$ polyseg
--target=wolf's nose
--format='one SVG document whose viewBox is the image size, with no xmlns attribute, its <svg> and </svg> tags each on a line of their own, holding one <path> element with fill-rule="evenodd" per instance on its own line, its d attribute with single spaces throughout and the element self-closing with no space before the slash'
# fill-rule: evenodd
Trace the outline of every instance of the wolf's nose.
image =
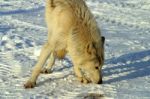
<svg viewBox="0 0 150 99">
<path fill-rule="evenodd" d="M 102 84 L 103 82 L 101 78 L 98 83 L 98 84 Z"/>
</svg>

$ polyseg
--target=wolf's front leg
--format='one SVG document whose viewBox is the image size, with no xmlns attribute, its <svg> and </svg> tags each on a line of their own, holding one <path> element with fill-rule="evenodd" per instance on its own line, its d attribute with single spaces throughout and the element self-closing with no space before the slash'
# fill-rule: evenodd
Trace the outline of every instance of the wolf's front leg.
<svg viewBox="0 0 150 99">
<path fill-rule="evenodd" d="M 42 67 L 45 63 L 51 52 L 50 46 L 49 43 L 45 43 L 45 44 L 42 49 L 40 55 L 39 59 L 32 72 L 32 74 L 30 78 L 24 85 L 25 88 L 32 88 L 36 85 L 36 81 L 41 71 Z"/>
</svg>

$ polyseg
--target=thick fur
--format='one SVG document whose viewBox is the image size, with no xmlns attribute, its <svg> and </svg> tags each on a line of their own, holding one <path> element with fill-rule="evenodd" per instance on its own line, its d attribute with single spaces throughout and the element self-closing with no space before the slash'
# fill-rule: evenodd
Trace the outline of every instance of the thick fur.
<svg viewBox="0 0 150 99">
<path fill-rule="evenodd" d="M 84 0 L 47 0 L 46 3 L 45 17 L 48 29 L 48 40 L 43 47 L 38 61 L 35 67 L 34 68 L 31 76 L 24 86 L 26 87 L 24 88 L 31 88 L 35 86 L 36 82 L 37 79 L 40 73 L 49 73 L 51 68 L 54 63 L 56 57 L 61 58 L 63 58 L 66 54 L 67 53 L 71 56 L 74 66 L 74 70 L 78 80 L 84 83 L 92 82 L 93 83 L 101 83 L 102 81 L 101 69 L 104 62 L 104 42 L 105 38 L 101 36 L 100 30 L 97 25 L 95 19 L 86 5 Z M 42 68 L 46 62 L 49 57 L 49 59 L 47 65 L 47 66 Z"/>
</svg>

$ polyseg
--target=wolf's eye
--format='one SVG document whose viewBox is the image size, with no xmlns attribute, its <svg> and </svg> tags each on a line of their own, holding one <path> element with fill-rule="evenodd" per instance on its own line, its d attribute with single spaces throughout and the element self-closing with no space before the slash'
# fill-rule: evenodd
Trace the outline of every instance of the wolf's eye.
<svg viewBox="0 0 150 99">
<path fill-rule="evenodd" d="M 99 67 L 95 67 L 95 69 L 99 69 Z"/>
</svg>

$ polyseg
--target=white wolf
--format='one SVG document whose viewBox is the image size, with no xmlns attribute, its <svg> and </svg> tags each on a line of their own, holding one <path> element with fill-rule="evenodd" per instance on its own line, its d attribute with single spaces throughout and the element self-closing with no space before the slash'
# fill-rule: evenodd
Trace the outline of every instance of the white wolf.
<svg viewBox="0 0 150 99">
<path fill-rule="evenodd" d="M 27 88 L 32 88 L 36 85 L 36 81 L 40 73 L 49 73 L 52 66 L 54 64 L 55 58 L 59 57 L 63 58 L 66 53 L 71 56 L 71 58 L 73 62 L 74 67 L 74 71 L 79 81 L 86 83 L 92 82 L 93 83 L 102 83 L 102 76 L 101 72 L 102 66 L 104 62 L 104 42 L 105 38 L 101 36 L 100 31 L 94 18 L 87 6 L 84 0 L 47 0 L 46 3 L 46 12 L 45 10 L 46 21 L 48 29 L 48 40 L 44 45 L 41 51 L 39 59 L 33 70 L 32 74 L 29 80 L 25 83 L 24 87 Z M 50 59 L 46 67 L 43 67 L 48 58 Z"/>
</svg>

